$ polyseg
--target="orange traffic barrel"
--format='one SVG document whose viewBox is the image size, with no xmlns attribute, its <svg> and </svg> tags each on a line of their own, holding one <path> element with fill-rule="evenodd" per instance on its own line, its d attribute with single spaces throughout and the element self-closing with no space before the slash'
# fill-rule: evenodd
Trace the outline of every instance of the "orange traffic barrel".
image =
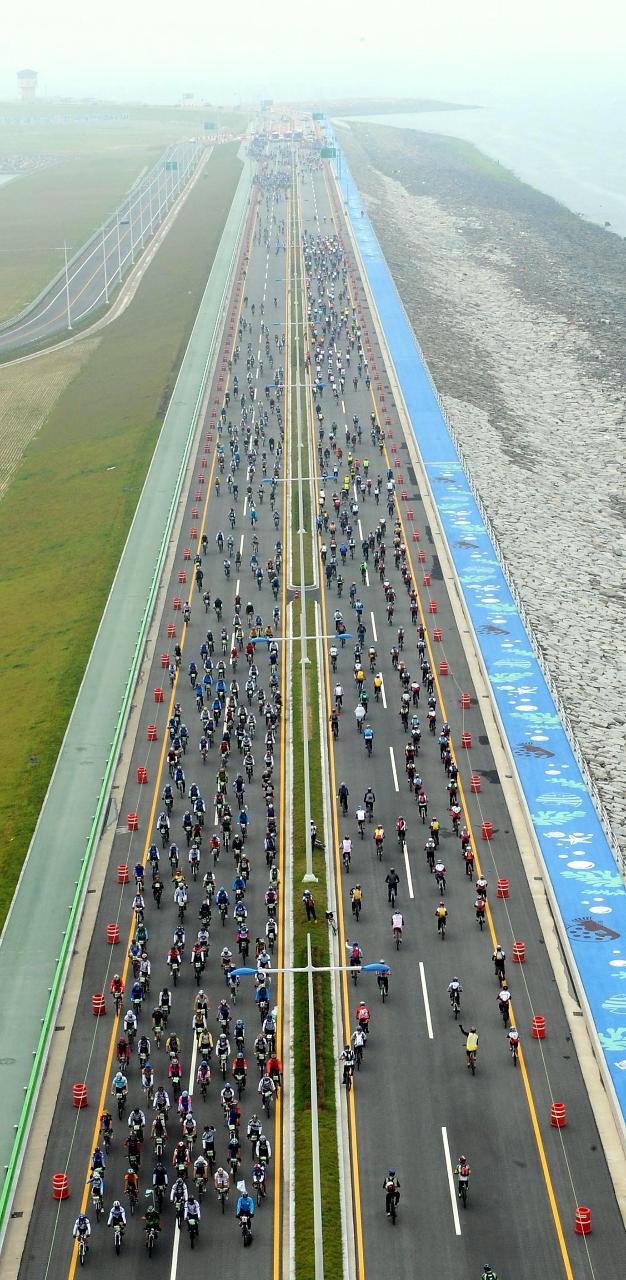
<svg viewBox="0 0 626 1280">
<path fill-rule="evenodd" d="M 512 958 L 514 963 L 520 964 L 525 963 L 525 942 L 521 941 L 515 941 L 513 945 Z"/>
<path fill-rule="evenodd" d="M 426 562 L 426 554 L 421 548 L 418 552 L 418 563 L 423 564 Z"/>
<path fill-rule="evenodd" d="M 441 642 L 443 637 L 443 632 L 441 628 L 438 627 L 433 630 L 433 640 L 437 642 Z"/>
<path fill-rule="evenodd" d="M 471 792 L 475 794 L 480 793 L 481 789 L 481 776 L 478 774 L 471 774 L 470 788 Z"/>
<path fill-rule="evenodd" d="M 187 579 L 186 570 L 180 570 L 178 574 L 178 580 L 180 586 L 186 584 Z"/>
<path fill-rule="evenodd" d="M 138 831 L 139 827 L 138 815 L 134 810 L 128 814 L 127 825 L 129 831 Z"/>
<path fill-rule="evenodd" d="M 463 709 L 467 709 L 470 707 L 471 699 L 470 694 L 464 692 L 460 694 L 459 701 L 460 705 Z"/>
<path fill-rule="evenodd" d="M 137 766 L 137 780 L 138 784 L 146 784 L 148 781 L 148 777 L 147 770 L 145 766 Z"/>
<path fill-rule="evenodd" d="M 175 624 L 170 622 L 167 627 L 167 635 L 170 640 L 176 638 L 176 629 Z"/>
<path fill-rule="evenodd" d="M 147 728 L 147 740 L 152 742 L 157 740 L 157 728 L 155 724 L 149 724 Z"/>
<path fill-rule="evenodd" d="M 162 669 L 167 669 L 169 665 L 170 657 L 168 652 L 162 652 L 160 661 Z"/>
<path fill-rule="evenodd" d="M 565 1127 L 567 1123 L 566 1106 L 563 1102 L 555 1102 L 551 1105 L 550 1118 L 550 1122 L 552 1127 L 560 1128 Z"/>
<path fill-rule="evenodd" d="M 419 542 L 421 537 L 420 533 L 418 530 L 414 529 L 412 533 L 412 540 L 415 542 Z"/>
<path fill-rule="evenodd" d="M 432 598 L 429 602 L 429 614 L 438 614 L 438 601 Z"/>
<path fill-rule="evenodd" d="M 106 1013 L 105 999 L 103 993 L 97 993 L 92 995 L 92 1009 L 93 1015 L 97 1017 L 104 1016 Z"/>
<path fill-rule="evenodd" d="M 182 607 L 181 597 L 175 595 L 172 606 L 174 611 L 180 611 Z"/>
<path fill-rule="evenodd" d="M 493 822 L 490 820 L 486 820 L 482 822 L 481 829 L 481 836 L 483 840 L 491 840 L 493 833 Z"/>
<path fill-rule="evenodd" d="M 429 586 L 431 582 L 431 576 L 428 571 L 424 571 L 423 576 L 423 586 Z"/>
<path fill-rule="evenodd" d="M 439 674 L 442 676 L 447 676 L 449 672 L 449 665 L 446 659 L 442 659 L 439 664 Z"/>
<path fill-rule="evenodd" d="M 127 884 L 129 881 L 129 869 L 128 864 L 122 863 L 117 865 L 117 881 L 121 884 Z"/>
<path fill-rule="evenodd" d="M 407 511 L 407 518 L 412 522 L 414 518 L 414 511 L 411 507 Z"/>
<path fill-rule="evenodd" d="M 74 1108 L 82 1109 L 88 1105 L 87 1088 L 84 1083 L 75 1083 L 72 1090 L 73 1104 Z"/>
<path fill-rule="evenodd" d="M 508 878 L 502 877 L 497 879 L 497 889 L 496 894 L 497 898 L 504 899 L 509 897 L 509 882 Z"/>
<path fill-rule="evenodd" d="M 578 1206 L 575 1215 L 575 1233 L 581 1235 L 586 1235 L 591 1233 L 591 1210 L 585 1206 Z"/>
<path fill-rule="evenodd" d="M 472 744 L 472 734 L 468 731 L 463 731 L 461 739 L 461 746 L 466 749 L 471 748 Z"/>
<path fill-rule="evenodd" d="M 545 1017 L 541 1015 L 533 1017 L 532 1021 L 531 1032 L 532 1038 L 541 1039 L 545 1039 L 546 1027 Z"/>
<path fill-rule="evenodd" d="M 193 525 L 190 529 L 190 533 L 189 535 L 192 540 L 197 540 L 198 534 L 197 528 Z"/>
<path fill-rule="evenodd" d="M 52 1178 L 52 1192 L 54 1200 L 66 1200 L 69 1196 L 69 1182 L 66 1174 L 62 1173 L 55 1173 Z"/>
<path fill-rule="evenodd" d="M 185 561 L 187 561 L 191 560 L 191 550 L 188 546 L 184 548 L 183 557 Z"/>
<path fill-rule="evenodd" d="M 120 943 L 120 933 L 119 926 L 115 923 L 108 923 L 106 929 L 106 935 L 107 941 L 110 945 L 114 945 Z"/>
<path fill-rule="evenodd" d="M 197 521 L 199 514 L 198 509 L 194 507 L 192 510 L 191 514 L 193 519 Z"/>
</svg>

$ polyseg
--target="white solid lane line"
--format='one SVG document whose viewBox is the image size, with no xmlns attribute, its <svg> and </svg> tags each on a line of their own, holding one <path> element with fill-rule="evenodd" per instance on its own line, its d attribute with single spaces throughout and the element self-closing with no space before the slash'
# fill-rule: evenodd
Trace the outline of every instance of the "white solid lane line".
<svg viewBox="0 0 626 1280">
<path fill-rule="evenodd" d="M 454 1221 L 455 1233 L 457 1236 L 461 1236 L 461 1230 L 453 1174 L 451 1158 L 446 1127 L 442 1127 L 442 1138 L 444 1150 L 444 1157 L 452 1207 L 452 1212 Z"/>
<path fill-rule="evenodd" d="M 372 633 L 374 642 L 378 644 L 378 639 L 375 621 L 374 614 L 371 610 L 371 615 Z"/>
<path fill-rule="evenodd" d="M 174 1230 L 174 1237 L 171 1268 L 170 1275 L 170 1280 L 176 1280 L 178 1260 L 178 1256 L 181 1238 L 183 1231 L 176 1226 Z M 193 1040 L 193 1047 L 191 1057 L 190 1072 L 188 1086 L 188 1092 L 192 1097 L 194 1087 L 197 1056 L 197 1041 L 194 1033 Z"/>
<path fill-rule="evenodd" d="M 419 965 L 420 975 L 427 1027 L 429 1039 L 433 1039 L 434 1035 L 432 1025 L 429 1000 L 425 974 L 424 964 L 420 960 Z"/>
<path fill-rule="evenodd" d="M 381 692 L 383 708 L 386 710 L 387 708 L 387 703 L 385 689 L 384 685 L 384 681 L 381 676 L 382 683 L 381 684 Z"/>
<path fill-rule="evenodd" d="M 409 894 L 410 899 L 414 899 L 414 893 L 407 845 L 405 840 L 404 849 L 404 858 Z"/>
<path fill-rule="evenodd" d="M 395 791 L 399 793 L 399 787 L 397 775 L 394 751 L 392 745 L 389 748 L 391 763 L 391 767 L 393 776 Z"/>
<path fill-rule="evenodd" d="M 241 556 L 243 553 L 244 539 L 245 535 L 243 532 L 240 537 L 240 545 L 239 550 Z"/>
</svg>

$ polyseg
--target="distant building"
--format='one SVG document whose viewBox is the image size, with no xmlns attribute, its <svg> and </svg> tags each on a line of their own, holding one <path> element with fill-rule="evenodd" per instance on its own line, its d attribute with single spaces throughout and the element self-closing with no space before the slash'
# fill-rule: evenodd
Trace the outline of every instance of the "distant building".
<svg viewBox="0 0 626 1280">
<path fill-rule="evenodd" d="M 31 101 L 35 98 L 37 89 L 38 75 L 36 71 L 29 69 L 24 69 L 17 72 L 17 78 L 20 96 L 23 101 Z"/>
<path fill-rule="evenodd" d="M 182 94 L 182 107 L 189 109 L 195 107 L 195 94 L 192 92 L 187 92 Z"/>
</svg>

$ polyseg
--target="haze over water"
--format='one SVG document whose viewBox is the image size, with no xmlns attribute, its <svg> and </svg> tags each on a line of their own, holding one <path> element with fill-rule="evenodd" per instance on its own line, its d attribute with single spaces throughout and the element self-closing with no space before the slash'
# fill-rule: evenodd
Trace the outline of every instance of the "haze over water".
<svg viewBox="0 0 626 1280">
<path fill-rule="evenodd" d="M 593 93 L 575 90 L 555 94 L 533 91 L 523 95 L 486 94 L 472 98 L 481 110 L 438 112 L 358 117 L 372 122 L 455 136 L 470 141 L 512 170 L 518 177 L 554 197 L 574 211 L 599 224 L 610 223 L 613 231 L 626 237 L 626 89 L 594 89 Z"/>
</svg>

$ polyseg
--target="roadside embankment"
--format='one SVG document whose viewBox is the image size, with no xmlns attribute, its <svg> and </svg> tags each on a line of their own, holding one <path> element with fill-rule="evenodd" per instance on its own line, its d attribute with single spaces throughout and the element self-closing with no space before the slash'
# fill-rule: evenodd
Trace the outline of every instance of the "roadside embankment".
<svg viewBox="0 0 626 1280">
<path fill-rule="evenodd" d="M 367 124 L 342 129 L 341 141 L 443 403 L 462 446 L 546 658 L 618 837 L 626 844 L 626 783 L 614 764 L 624 750 L 626 650 L 619 640 L 626 627 L 626 508 L 621 465 L 626 443 L 624 339 L 626 332 L 626 246 L 618 237 L 587 223 L 460 140 Z"/>
</svg>

